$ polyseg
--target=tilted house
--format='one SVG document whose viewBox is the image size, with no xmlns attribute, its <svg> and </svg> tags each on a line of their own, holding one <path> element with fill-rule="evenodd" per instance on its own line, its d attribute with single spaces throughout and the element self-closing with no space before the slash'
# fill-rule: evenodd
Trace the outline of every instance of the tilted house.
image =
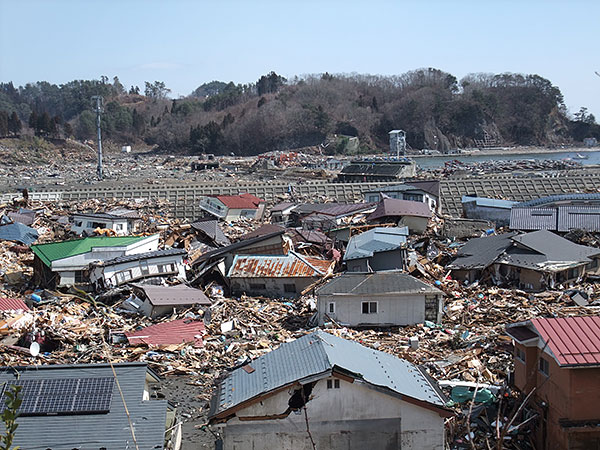
<svg viewBox="0 0 600 450">
<path fill-rule="evenodd" d="M 446 267 L 451 269 L 454 278 L 472 281 L 480 279 L 500 284 L 509 284 L 526 290 L 537 291 L 549 287 L 553 288 L 558 284 L 575 282 L 587 273 L 598 274 L 600 267 L 600 249 L 578 245 L 547 230 L 542 230 L 534 232 L 521 234 L 512 233 L 469 240 L 460 250 L 456 259 Z"/>
<path fill-rule="evenodd" d="M 121 304 L 121 308 L 153 318 L 156 318 L 170 314 L 176 309 L 180 311 L 197 305 L 204 306 L 211 306 L 213 302 L 199 289 L 191 288 L 185 285 L 163 286 L 132 284 L 132 295 Z"/>
<path fill-rule="evenodd" d="M 331 280 L 316 290 L 318 299 L 317 304 L 318 317 L 320 325 L 332 321 L 345 326 L 401 326 L 422 323 L 426 320 L 438 323 L 441 321 L 443 302 L 443 292 L 405 273 L 397 271 L 384 271 L 372 273 L 347 272 Z"/>
<path fill-rule="evenodd" d="M 169 431 L 175 423 L 175 411 L 166 400 L 151 399 L 151 387 L 161 379 L 143 363 L 131 363 L 98 364 L 60 365 L 40 365 L 24 367 L 0 367 L 0 382 L 2 386 L 1 402 L 3 406 L 7 391 L 11 385 L 23 386 L 20 394 L 22 401 L 17 421 L 18 427 L 12 444 L 23 449 L 45 449 L 60 450 L 85 449 L 119 449 L 136 448 L 131 429 L 134 429 L 137 447 L 141 449 L 164 449 L 166 441 L 177 442 L 179 426 Z M 4 423 L 0 423 L 0 432 L 4 433 Z"/>
<path fill-rule="evenodd" d="M 273 297 L 286 297 L 293 298 L 299 296 L 301 292 L 323 277 L 332 273 L 336 262 L 302 255 L 293 251 L 289 251 L 287 255 L 236 255 L 228 274 L 231 292 L 235 294 L 242 294 L 259 295 Z"/>
<path fill-rule="evenodd" d="M 321 331 L 316 331 L 279 347 L 229 374 L 217 387 L 212 399 L 208 422 L 221 431 L 223 450 L 250 448 L 255 450 L 290 449 L 300 450 L 325 449 L 331 450 L 398 449 L 444 449 L 444 419 L 453 414 L 443 407 L 446 401 L 435 381 L 420 368 L 404 360 Z"/>
<path fill-rule="evenodd" d="M 440 200 L 439 181 L 431 181 L 421 182 L 418 181 L 388 186 L 382 186 L 376 189 L 363 192 L 364 200 L 368 202 L 380 202 L 385 197 L 425 203 L 429 207 L 432 212 L 440 212 L 441 206 Z"/>
<path fill-rule="evenodd" d="M 407 259 L 406 241 L 408 234 L 408 227 L 377 227 L 353 236 L 349 240 L 343 259 L 348 271 L 357 272 L 371 272 L 381 270 L 406 269 Z"/>
<path fill-rule="evenodd" d="M 137 231 L 137 227 L 141 219 L 137 211 L 125 209 L 117 209 L 103 213 L 76 213 L 72 215 L 72 221 L 71 230 L 78 235 L 92 235 L 95 229 L 109 229 L 115 232 L 116 235 L 122 236 L 131 234 Z"/>
<path fill-rule="evenodd" d="M 243 217 L 249 219 L 258 218 L 262 211 L 264 211 L 264 203 L 262 199 L 247 193 L 239 195 L 227 195 L 205 196 L 201 198 L 199 206 L 204 211 L 210 215 L 227 222 L 233 221 Z"/>
<path fill-rule="evenodd" d="M 185 249 L 167 249 L 144 253 L 117 257 L 110 260 L 90 264 L 90 282 L 94 285 L 97 290 L 112 288 L 135 281 L 148 278 L 161 277 L 176 277 L 184 281 L 186 276 L 183 260 L 187 253 Z"/>
<path fill-rule="evenodd" d="M 379 202 L 375 211 L 367 217 L 367 222 L 376 224 L 391 223 L 401 226 L 407 226 L 410 232 L 415 233 L 423 233 L 427 228 L 428 222 L 432 215 L 430 208 L 424 203 L 420 202 L 389 198 L 385 198 Z"/>
<path fill-rule="evenodd" d="M 133 236 L 113 237 L 97 236 L 65 241 L 32 245 L 31 248 L 34 254 L 34 283 L 39 286 L 51 288 L 59 286 L 79 284 L 83 285 L 89 283 L 89 273 L 88 266 L 92 263 L 113 259 L 118 257 L 156 251 L 158 246 L 159 234 L 147 236 Z"/>
<path fill-rule="evenodd" d="M 537 425 L 534 433 L 536 448 L 552 450 L 566 449 L 581 450 L 600 448 L 600 316 L 588 316 L 586 317 L 540 318 L 507 326 L 506 332 L 514 341 L 515 350 L 514 359 L 514 386 L 526 395 L 535 390 L 531 400 L 527 404 L 538 416 Z"/>
<path fill-rule="evenodd" d="M 497 227 L 508 226 L 510 221 L 512 207 L 518 203 L 518 202 L 506 200 L 478 197 L 468 196 L 463 196 L 461 201 L 463 210 L 463 215 L 465 218 L 487 220 L 494 222 Z"/>
</svg>

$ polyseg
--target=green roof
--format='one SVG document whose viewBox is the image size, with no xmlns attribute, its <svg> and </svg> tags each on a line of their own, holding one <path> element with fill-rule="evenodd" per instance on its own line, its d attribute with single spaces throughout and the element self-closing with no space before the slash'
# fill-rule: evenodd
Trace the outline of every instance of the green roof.
<svg viewBox="0 0 600 450">
<path fill-rule="evenodd" d="M 116 237 L 95 236 L 86 238 L 57 242 L 32 245 L 31 249 L 49 268 L 53 261 L 90 252 L 92 248 L 105 247 L 117 247 L 126 246 L 146 239 L 149 236 L 128 236 Z"/>
</svg>

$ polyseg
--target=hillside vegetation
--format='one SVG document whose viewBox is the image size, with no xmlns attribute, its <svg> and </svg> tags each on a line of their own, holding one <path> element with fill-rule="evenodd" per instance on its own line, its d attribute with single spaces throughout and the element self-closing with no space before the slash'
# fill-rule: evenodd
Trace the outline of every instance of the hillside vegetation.
<svg viewBox="0 0 600 450">
<path fill-rule="evenodd" d="M 357 151 L 370 151 L 387 148 L 388 132 L 393 129 L 405 129 L 410 148 L 439 150 L 473 147 L 484 138 L 498 145 L 555 145 L 582 141 L 586 137 L 600 138 L 600 127 L 585 107 L 569 118 L 559 88 L 539 75 L 508 74 L 472 74 L 460 80 L 448 73 L 428 67 L 397 76 L 339 75 L 322 74 L 287 80 L 273 72 L 263 76 L 255 83 L 245 85 L 215 81 L 201 85 L 187 97 L 176 99 L 167 98 L 170 92 L 163 82 L 146 83 L 143 94 L 136 85 L 127 90 L 117 79 L 76 80 L 59 86 L 42 81 L 17 88 L 10 83 L 0 83 L 0 136 L 34 135 L 54 138 L 74 137 L 80 140 L 93 139 L 95 135 L 95 115 L 91 98 L 100 94 L 104 99 L 102 122 L 103 136 L 116 142 L 129 143 L 143 142 L 169 152 L 252 155 L 268 151 L 318 145 L 331 139 L 332 135 L 357 136 L 362 144 Z M 345 140 L 339 139 L 326 148 L 329 153 L 345 153 Z"/>
</svg>

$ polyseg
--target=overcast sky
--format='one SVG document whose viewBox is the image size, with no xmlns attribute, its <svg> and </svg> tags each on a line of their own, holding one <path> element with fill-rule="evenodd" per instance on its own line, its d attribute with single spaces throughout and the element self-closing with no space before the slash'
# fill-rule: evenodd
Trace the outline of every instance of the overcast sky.
<svg viewBox="0 0 600 450">
<path fill-rule="evenodd" d="M 594 72 L 600 72 L 600 0 L 432 1 L 353 1 L 301 0 L 255 1 L 111 0 L 0 0 L 0 81 L 13 81 L 17 86 L 40 79 L 59 84 L 75 79 L 98 79 L 101 75 L 118 76 L 125 86 L 138 85 L 143 91 L 144 81 L 164 81 L 174 96 L 187 95 L 202 83 L 217 80 L 247 83 L 272 70 L 286 77 L 312 73 L 365 73 L 389 75 L 425 67 L 433 67 L 449 72 L 459 78 L 471 72 L 504 72 L 535 73 L 547 78 L 560 88 L 571 113 L 585 105 L 600 121 L 600 78 Z"/>
</svg>

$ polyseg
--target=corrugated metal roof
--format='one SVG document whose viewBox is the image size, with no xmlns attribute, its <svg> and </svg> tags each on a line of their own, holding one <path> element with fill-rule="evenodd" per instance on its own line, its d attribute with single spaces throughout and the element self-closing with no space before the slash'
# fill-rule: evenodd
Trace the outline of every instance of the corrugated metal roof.
<svg viewBox="0 0 600 450">
<path fill-rule="evenodd" d="M 22 224 L 22 223 L 17 222 L 0 226 L 0 240 L 4 240 L 17 242 L 21 243 L 25 245 L 30 245 L 34 243 L 39 237 L 38 232 L 34 229 Z"/>
<path fill-rule="evenodd" d="M 202 336 L 205 330 L 203 320 L 181 319 L 168 322 L 159 323 L 133 332 L 124 333 L 132 345 L 143 344 L 157 346 L 187 343 L 192 343 L 197 347 L 202 346 Z"/>
<path fill-rule="evenodd" d="M 375 220 L 384 217 L 411 216 L 427 218 L 431 218 L 431 211 L 428 205 L 422 202 L 421 202 L 390 198 L 384 198 L 378 205 L 374 212 L 367 217 L 367 221 Z"/>
<path fill-rule="evenodd" d="M 216 198 L 222 202 L 226 206 L 230 209 L 257 209 L 259 204 L 264 201 L 263 200 L 251 194 L 245 193 L 240 195 L 217 195 Z"/>
<path fill-rule="evenodd" d="M 295 382 L 318 376 L 322 378 L 328 376 L 334 368 L 338 368 L 368 383 L 442 408 L 445 402 L 436 389 L 417 367 L 406 361 L 389 354 L 368 348 L 350 340 L 346 340 L 319 330 L 283 345 L 253 361 L 249 365 L 256 370 L 249 373 L 243 368 L 239 368 L 230 373 L 218 386 L 214 396 L 209 417 L 212 418 L 241 403 Z"/>
<path fill-rule="evenodd" d="M 83 254 L 89 252 L 94 248 L 105 247 L 118 247 L 127 246 L 141 241 L 151 236 L 122 236 L 116 237 L 94 236 L 80 239 L 32 245 L 31 249 L 47 266 L 51 266 L 52 262 L 67 257 Z"/>
<path fill-rule="evenodd" d="M 25 212 L 10 212 L 6 215 L 14 222 L 22 223 L 24 225 L 29 226 L 33 224 L 35 220 L 35 211 L 29 211 Z"/>
<path fill-rule="evenodd" d="M 192 305 L 196 304 L 207 305 L 213 305 L 210 300 L 201 290 L 188 287 L 184 285 L 168 286 L 143 285 L 139 284 L 131 284 L 136 288 L 143 290 L 146 296 L 151 303 L 156 306 L 183 305 Z"/>
<path fill-rule="evenodd" d="M 436 294 L 443 294 L 443 292 L 405 273 L 397 271 L 378 271 L 380 272 L 369 273 L 347 272 L 331 280 L 317 290 L 317 295 L 360 295 L 387 294 L 407 294 L 411 293 Z"/>
<path fill-rule="evenodd" d="M 224 233 L 217 220 L 205 220 L 192 223 L 191 226 L 198 231 L 202 232 L 217 244 L 221 246 L 226 246 L 231 244 L 230 240 L 226 237 Z"/>
<path fill-rule="evenodd" d="M 543 340 L 548 343 L 549 348 L 560 366 L 600 365 L 600 316 L 589 316 L 587 317 L 544 318 L 532 319 L 531 322 Z"/>
<path fill-rule="evenodd" d="M 275 278 L 292 277 L 307 277 L 322 276 L 326 274 L 331 270 L 334 263 L 333 261 L 320 259 L 302 255 L 291 251 L 286 255 L 236 255 L 229 270 L 228 277 L 233 278 L 262 278 L 271 277 Z"/>
<path fill-rule="evenodd" d="M 566 232 L 575 229 L 579 229 L 594 232 L 600 231 L 600 207 L 559 206 L 558 209 L 558 232 Z"/>
<path fill-rule="evenodd" d="M 403 247 L 406 243 L 406 238 L 409 233 L 407 227 L 376 227 L 357 235 L 351 237 L 348 243 L 346 251 L 343 260 L 345 261 L 362 258 L 371 257 L 376 253 L 385 251 L 389 251 Z"/>
<path fill-rule="evenodd" d="M 136 261 L 155 258 L 159 258 L 169 256 L 183 255 L 187 255 L 187 251 L 184 249 L 170 248 L 172 249 L 167 249 L 130 255 L 121 256 L 113 259 L 99 262 L 98 264 L 105 266 L 114 265 L 127 262 Z"/>
<path fill-rule="evenodd" d="M 7 311 L 17 310 L 21 310 L 25 311 L 30 309 L 28 307 L 21 299 L 5 298 L 0 298 L 0 310 Z"/>
<path fill-rule="evenodd" d="M 556 230 L 557 226 L 557 208 L 528 208 L 519 206 L 517 207 L 513 207 L 511 210 L 509 228 L 515 230 L 521 230 L 525 231 L 538 230 Z"/>
<path fill-rule="evenodd" d="M 128 409 L 127 413 L 118 389 L 113 389 L 109 413 L 99 414 L 36 416 L 22 416 L 17 419 L 18 428 L 13 445 L 30 450 L 37 449 L 70 450 L 74 448 L 87 449 L 120 449 L 135 448 L 128 424 L 128 413 L 134 427 L 139 449 L 163 449 L 168 402 L 164 400 L 143 401 L 146 376 L 149 371 L 145 363 L 123 363 L 113 365 Z M 0 383 L 15 381 L 18 376 L 20 380 L 77 378 L 88 377 L 113 377 L 112 368 L 107 364 L 71 365 L 39 365 L 15 368 L 6 367 L 0 368 Z M 0 422 L 0 432 L 4 432 L 4 424 Z"/>
</svg>

